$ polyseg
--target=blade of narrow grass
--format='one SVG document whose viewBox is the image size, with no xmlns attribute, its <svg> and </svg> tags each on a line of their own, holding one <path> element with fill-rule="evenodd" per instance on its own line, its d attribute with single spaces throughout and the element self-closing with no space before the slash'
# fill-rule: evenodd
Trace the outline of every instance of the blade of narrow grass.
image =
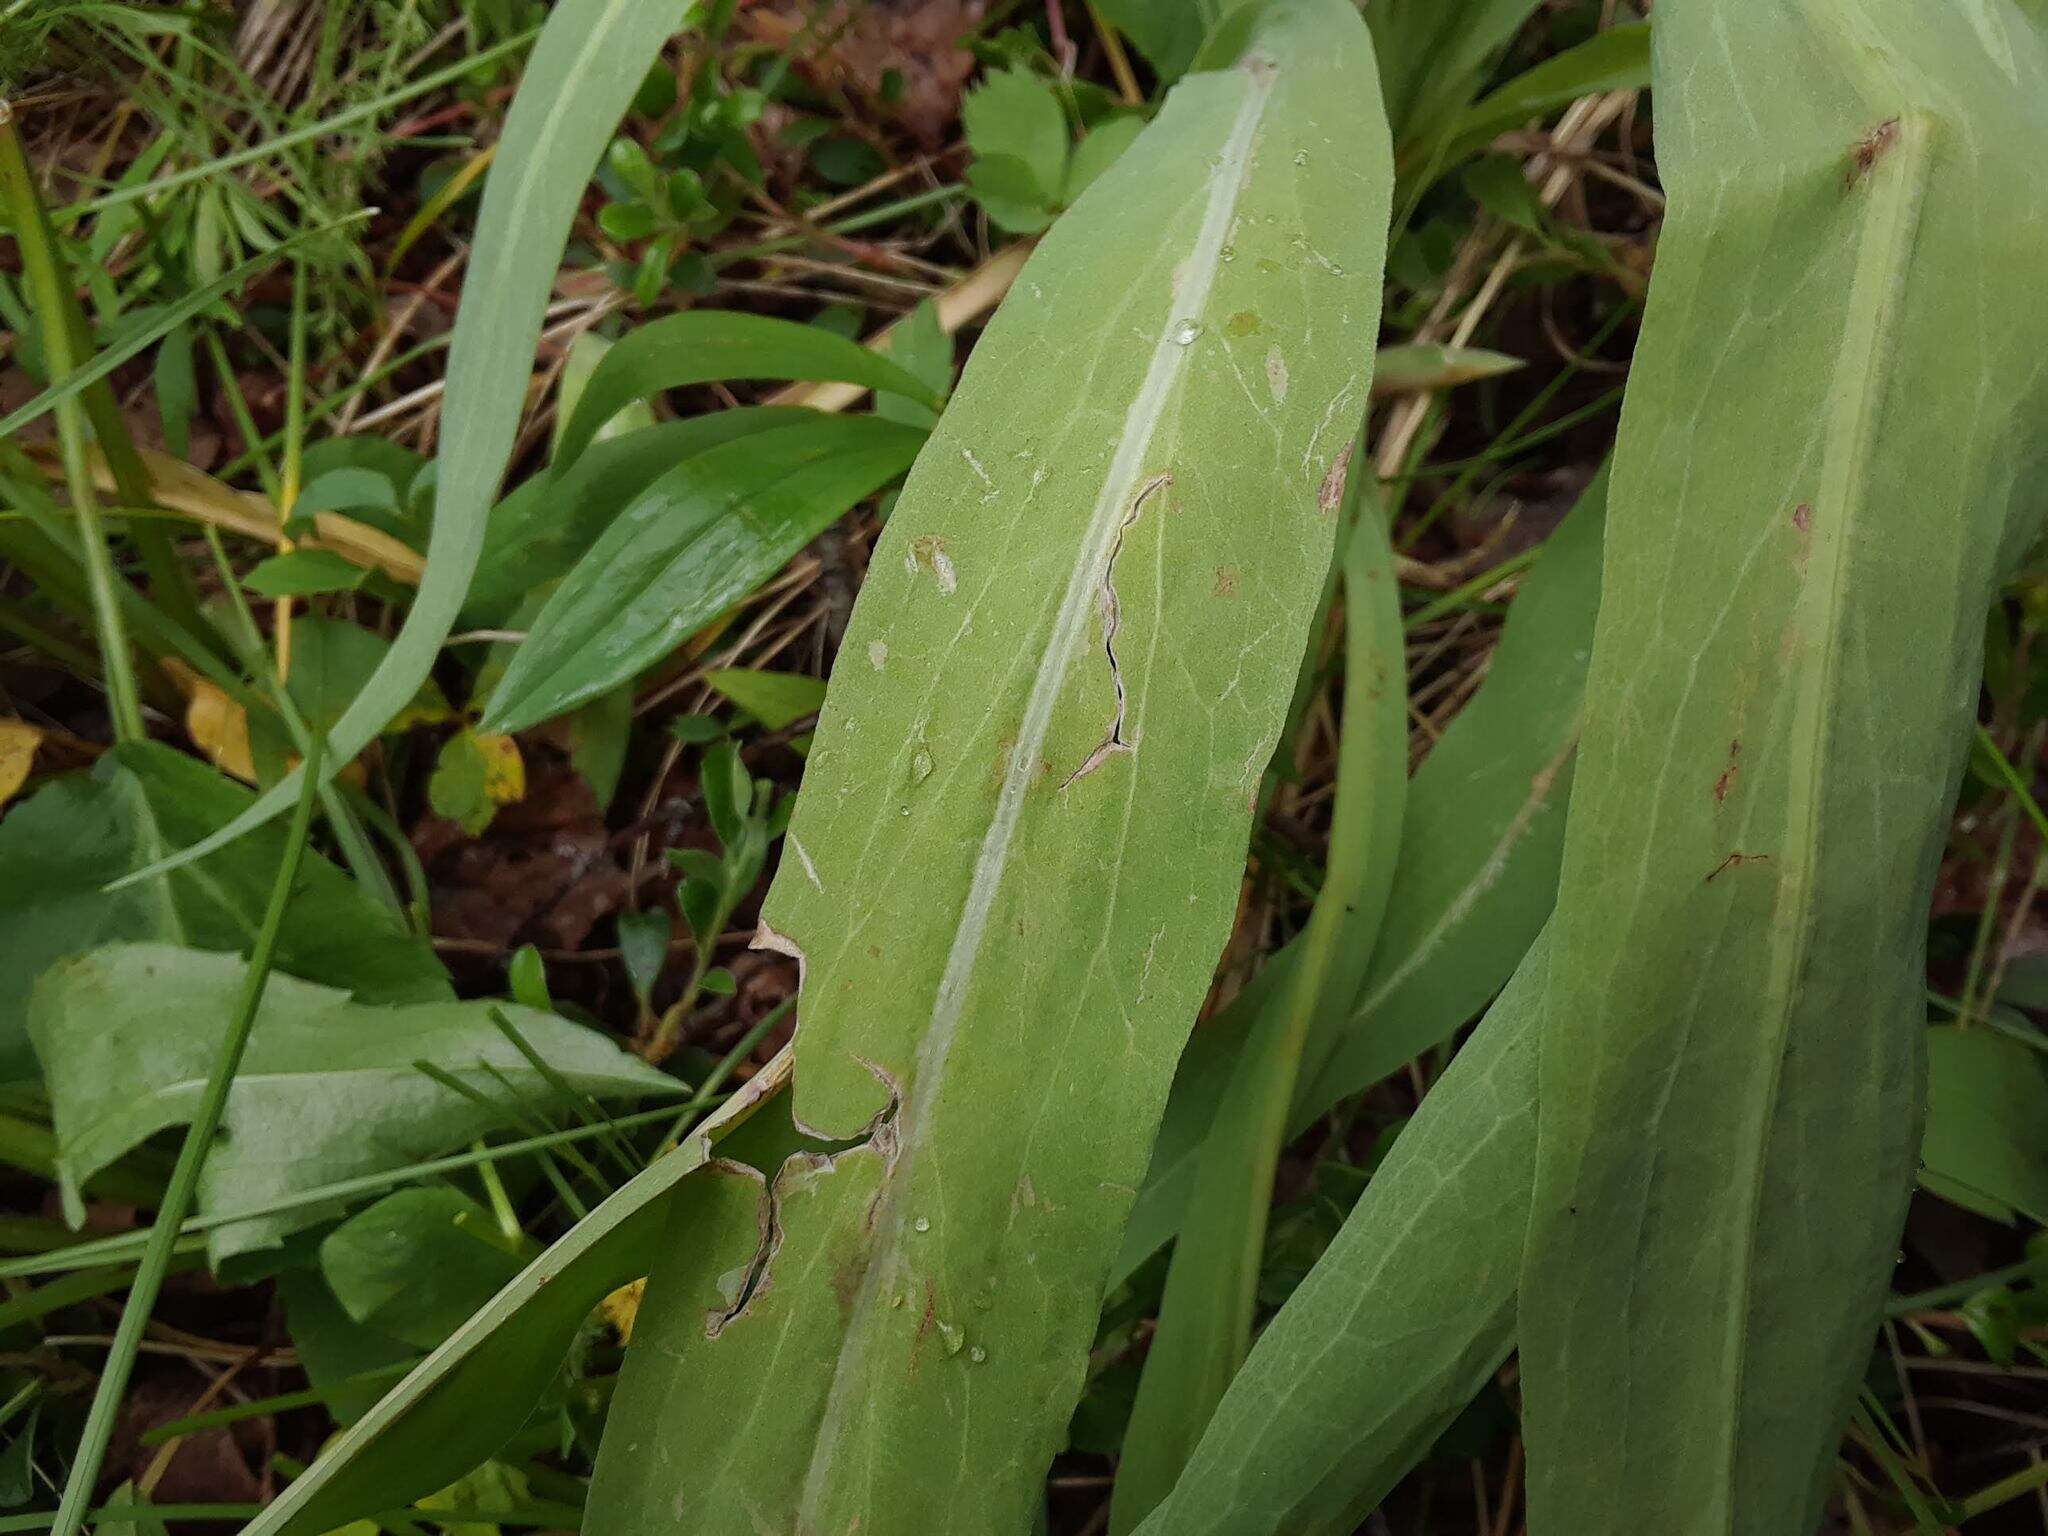
<svg viewBox="0 0 2048 1536">
<path fill-rule="evenodd" d="M 446 86 L 522 49 L 542 33 L 536 27 L 474 53 L 460 61 L 372 99 L 270 139 L 135 186 L 122 188 L 55 210 L 55 219 L 67 222 L 212 178 L 295 146 L 321 138 Z"/>
<path fill-rule="evenodd" d="M 75 1536 L 82 1529 L 145 1329 L 170 1264 L 179 1226 L 192 1208 L 204 1162 L 218 1132 L 228 1096 L 265 990 L 285 913 L 308 838 L 314 805 L 320 744 L 316 738 L 308 765 L 316 770 L 303 777 L 283 856 L 251 957 L 244 990 L 217 1057 L 198 1110 L 189 1124 L 172 1178 L 113 1339 L 52 1526 L 58 1536 Z"/>
<path fill-rule="evenodd" d="M 1347 498 L 1351 524 L 1344 562 L 1346 665 L 1337 793 L 1327 870 L 1291 974 L 1255 1024 L 1201 1158 L 1118 1471 L 1110 1527 L 1114 1536 L 1133 1530 L 1170 1491 L 1250 1346 L 1272 1189 L 1298 1081 L 1317 1073 L 1364 980 L 1393 879 L 1407 789 L 1406 690 L 1400 600 L 1382 507 L 1367 455 L 1358 452 Z"/>
<path fill-rule="evenodd" d="M 610 1118 L 594 1096 L 575 1087 L 536 1051 L 501 1009 L 493 1008 L 489 1014 L 491 1022 L 514 1046 L 549 1086 L 558 1093 L 584 1123 L 611 1131 Z M 605 1147 L 629 1176 L 645 1166 L 644 1160 L 637 1158 L 624 1140 L 613 1133 L 602 1137 Z"/>
<path fill-rule="evenodd" d="M 0 101 L 0 199 L 6 205 L 29 288 L 41 321 L 41 334 L 50 371 L 57 382 L 47 394 L 62 394 L 57 417 L 67 486 L 83 532 L 83 555 L 116 740 L 138 740 L 144 733 L 139 693 L 118 593 L 119 579 L 86 462 L 86 425 L 75 394 L 91 380 L 78 364 L 54 247 L 8 108 Z M 13 416 L 0 425 L 0 439 L 14 431 Z"/>
<path fill-rule="evenodd" d="M 507 120 L 498 158 L 486 182 L 476 241 L 450 355 L 438 498 L 424 579 L 385 659 L 330 732 L 330 763 L 351 761 L 418 692 L 456 619 L 480 554 L 488 510 L 512 452 L 545 306 L 569 229 L 599 155 L 661 45 L 686 18 L 663 0 L 566 0 L 551 11 Z M 171 859 L 115 882 L 117 886 L 201 857 L 277 816 L 294 796 L 302 769 L 289 774 L 236 820 Z"/>
<path fill-rule="evenodd" d="M 273 1216 L 358 1195 L 376 1193 L 413 1180 L 423 1180 L 514 1157 L 543 1152 L 561 1144 L 598 1137 L 599 1128 L 581 1126 L 334 1182 L 286 1198 L 251 1207 L 187 1218 L 178 1232 L 178 1241 L 200 1241 L 216 1227 Z M 20 1278 L 124 1260 L 144 1249 L 158 1228 L 79 1242 L 53 1251 L 0 1262 L 0 1279 Z M 612 1123 L 615 1130 L 633 1129 L 675 1117 L 676 1110 L 667 1107 L 620 1117 Z M 721 1101 L 706 1098 L 705 1108 Z"/>
</svg>

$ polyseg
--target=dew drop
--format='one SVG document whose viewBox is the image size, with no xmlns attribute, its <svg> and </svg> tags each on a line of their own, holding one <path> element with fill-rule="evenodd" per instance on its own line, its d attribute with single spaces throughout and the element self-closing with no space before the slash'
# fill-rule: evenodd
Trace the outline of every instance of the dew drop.
<svg viewBox="0 0 2048 1536">
<path fill-rule="evenodd" d="M 1306 166 L 1309 162 L 1309 157 L 1305 149 L 1296 152 L 1292 158 L 1293 162 L 1296 166 Z"/>
<path fill-rule="evenodd" d="M 931 1225 L 929 1218 L 920 1216 L 913 1221 L 913 1229 L 919 1233 L 929 1232 Z"/>
<path fill-rule="evenodd" d="M 934 769 L 933 759 L 928 749 L 920 744 L 914 751 L 911 758 L 910 770 L 912 784 L 920 784 L 931 775 Z"/>
<path fill-rule="evenodd" d="M 956 1325 L 940 1320 L 936 1326 L 941 1338 L 945 1354 L 950 1357 L 958 1355 L 965 1344 L 964 1330 Z"/>
<path fill-rule="evenodd" d="M 988 1357 L 986 1349 L 976 1345 L 969 1350 L 969 1359 L 975 1363 L 985 1363 Z"/>
<path fill-rule="evenodd" d="M 1222 247 L 1219 258 L 1226 263 L 1234 261 L 1236 257 L 1235 246 L 1227 244 Z"/>
<path fill-rule="evenodd" d="M 1175 327 L 1172 333 L 1172 339 L 1176 344 L 1184 347 L 1190 345 L 1198 339 L 1204 331 L 1201 322 L 1191 319 L 1182 319 Z"/>
</svg>

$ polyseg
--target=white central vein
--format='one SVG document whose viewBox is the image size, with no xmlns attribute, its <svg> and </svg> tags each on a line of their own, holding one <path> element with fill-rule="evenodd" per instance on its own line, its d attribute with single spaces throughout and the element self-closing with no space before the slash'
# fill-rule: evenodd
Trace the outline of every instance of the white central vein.
<svg viewBox="0 0 2048 1536">
<path fill-rule="evenodd" d="M 1032 683 L 996 806 L 982 844 L 918 1055 L 914 1083 L 898 1117 L 900 1160 L 892 1182 L 900 1184 L 941 1084 L 1024 807 L 1068 673 L 1086 646 L 1086 626 L 1159 429 L 1194 349 L 1178 337 L 1183 323 L 1200 317 L 1213 289 L 1240 197 L 1250 178 L 1256 134 L 1273 90 L 1273 70 L 1256 64 L 1245 69 L 1246 93 L 1211 172 L 1203 215 L 1194 244 L 1181 266 L 1142 382 L 1128 409 Z M 807 1514 L 828 1498 L 831 1475 L 851 1412 L 865 1404 L 864 1357 L 872 1327 L 861 1320 L 893 1275 L 904 1214 L 898 1198 L 887 1201 L 875 1259 L 868 1266 L 819 1427 L 800 1507 Z"/>
<path fill-rule="evenodd" d="M 1250 167 L 1255 136 L 1273 87 L 1270 70 L 1246 70 L 1247 92 L 1213 171 L 1202 223 L 1160 330 L 1141 386 L 1129 407 L 1032 684 L 994 813 L 985 835 L 920 1050 L 911 1111 L 933 1094 L 956 1033 L 1028 792 L 1034 782 L 1060 694 L 1077 655 L 1086 647 L 1086 631 L 1114 545 L 1125 523 L 1159 427 L 1193 350 L 1177 333 L 1203 312 L 1221 264 L 1222 253 Z"/>
</svg>

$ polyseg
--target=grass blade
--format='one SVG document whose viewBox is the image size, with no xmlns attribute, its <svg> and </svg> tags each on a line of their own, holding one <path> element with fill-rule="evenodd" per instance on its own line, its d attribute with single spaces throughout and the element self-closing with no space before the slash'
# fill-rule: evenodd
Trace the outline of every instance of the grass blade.
<svg viewBox="0 0 2048 1536">
<path fill-rule="evenodd" d="M 148 1245 L 143 1254 L 99 1379 L 53 1525 L 56 1536 L 75 1536 L 82 1529 L 145 1329 L 173 1256 L 179 1228 L 195 1202 L 202 1168 L 217 1136 L 228 1098 L 266 988 L 286 910 L 308 838 L 317 794 L 320 744 L 316 741 L 298 796 L 283 855 L 255 943 L 242 992 L 207 1079 L 197 1111 L 191 1118 Z"/>
</svg>

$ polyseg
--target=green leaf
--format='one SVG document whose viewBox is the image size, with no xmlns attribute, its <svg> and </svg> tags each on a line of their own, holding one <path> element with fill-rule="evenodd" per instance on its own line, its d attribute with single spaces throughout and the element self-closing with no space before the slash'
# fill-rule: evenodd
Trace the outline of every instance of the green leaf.
<svg viewBox="0 0 2048 1536">
<path fill-rule="evenodd" d="M 539 1401 L 589 1314 L 614 1289 L 644 1275 L 657 1251 L 666 1245 L 708 1255 L 722 1251 L 742 1266 L 758 1242 L 754 1192 L 725 1177 L 689 1178 L 708 1162 L 713 1144 L 785 1080 L 786 1057 L 757 1074 L 733 1100 L 590 1213 L 474 1315 L 394 1389 L 325 1448 L 314 1464 L 245 1528 L 241 1536 L 313 1536 L 444 1487 L 502 1449 Z"/>
<path fill-rule="evenodd" d="M 1540 941 L 1471 1039 L 1407 1124 L 1333 1243 L 1264 1332 L 1225 1395 L 1179 1482 L 1139 1530 L 1142 1536 L 1283 1536 L 1351 1530 L 1428 1450 L 1505 1358 L 1512 1345 L 1517 1280 L 1536 1138 L 1535 1076 L 1545 955 Z"/>
<path fill-rule="evenodd" d="M 0 1081 L 33 1076 L 36 1064 L 26 1030 L 31 984 L 57 959 L 118 940 L 152 939 L 243 954 L 252 946 L 283 846 L 283 828 L 267 829 L 194 865 L 112 892 L 103 889 L 110 876 L 162 858 L 232 820 L 253 798 L 245 789 L 188 756 L 154 743 L 131 743 L 110 752 L 91 775 L 57 779 L 0 820 Z M 279 938 L 278 969 L 309 980 L 350 987 L 368 1003 L 430 1002 L 453 997 L 445 973 L 425 941 L 402 931 L 391 913 L 326 860 L 308 852 Z"/>
<path fill-rule="evenodd" d="M 615 343 L 591 332 L 583 332 L 571 345 L 564 361 L 557 394 L 551 453 L 558 452 L 562 436 L 580 401 L 585 389 Z M 628 402 L 594 429 L 591 442 L 603 442 L 656 425 L 652 408 L 645 400 Z"/>
<path fill-rule="evenodd" d="M 341 465 L 310 478 L 292 505 L 293 516 L 304 516 L 321 511 L 377 510 L 395 512 L 399 506 L 397 491 L 393 481 L 387 474 L 369 466 Z M 329 447 L 349 440 L 337 439 L 319 446 Z"/>
<path fill-rule="evenodd" d="M 664 41 L 695 15 L 669 0 L 563 0 L 550 9 L 505 123 L 485 189 L 448 363 L 438 494 L 424 578 L 384 661 L 328 735 L 327 773 L 354 759 L 417 696 L 461 610 L 483 543 L 486 517 L 516 440 L 541 326 L 567 236 L 601 152 Z M 231 822 L 173 858 L 188 863 L 272 820 L 297 800 L 297 769 Z M 161 872 L 153 869 L 124 877 L 131 881 Z"/>
<path fill-rule="evenodd" d="M 1737 26 L 1707 0 L 1658 5 L 1654 33 L 1660 170 L 1670 203 L 1616 451 L 1607 570 L 1550 946 L 1535 1194 L 1518 1316 L 1531 1527 L 1593 1535 L 1643 1531 L 1810 1532 L 1894 1270 L 1921 1118 L 1926 912 L 1976 711 L 1985 615 L 2005 560 L 2039 530 L 2048 321 L 2031 252 L 2048 200 L 2034 167 L 2048 149 L 2048 40 L 2039 11 L 1995 0 L 1939 11 L 1908 0 L 1762 0 Z"/>
<path fill-rule="evenodd" d="M 256 565 L 243 577 L 243 585 L 250 591 L 267 598 L 299 597 L 354 590 L 360 587 L 369 575 L 367 569 L 330 551 L 319 549 L 305 549 L 267 558 Z"/>
<path fill-rule="evenodd" d="M 953 382 L 954 344 L 941 322 L 935 303 L 924 299 L 888 331 L 884 348 L 888 357 L 920 380 L 934 397 L 949 395 Z M 929 430 L 937 421 L 937 411 L 923 402 L 880 391 L 875 398 L 875 413 L 893 421 Z"/>
<path fill-rule="evenodd" d="M 578 460 L 601 425 L 625 405 L 667 389 L 725 379 L 848 381 L 906 396 L 936 407 L 939 398 L 914 376 L 876 352 L 815 326 L 750 314 L 709 310 L 684 312 L 640 326 L 608 350 L 589 379 L 556 448 L 553 472 L 558 475 Z"/>
<path fill-rule="evenodd" d="M 1173 82 L 1187 71 L 1201 45 L 1206 29 L 1218 19 L 1231 0 L 1096 0 L 1101 13 L 1129 37 L 1163 81 Z"/>
<path fill-rule="evenodd" d="M 773 732 L 782 730 L 819 711 L 826 695 L 825 681 L 808 675 L 739 668 L 707 670 L 704 682 Z"/>
<path fill-rule="evenodd" d="M 1026 69 L 1014 67 L 990 73 L 962 102 L 961 115 L 967 141 L 977 160 L 1006 159 L 1020 166 L 1039 206 L 1054 206 L 1065 188 L 1070 136 L 1065 113 L 1051 87 Z"/>
<path fill-rule="evenodd" d="M 1431 144 L 1405 147 L 1401 157 L 1403 178 L 1441 175 L 1482 150 L 1499 136 L 1521 128 L 1588 95 L 1648 87 L 1650 76 L 1650 25 L 1638 22 L 1609 27 L 1577 46 L 1544 59 L 1464 110 Z"/>
<path fill-rule="evenodd" d="M 615 920 L 618 944 L 634 995 L 645 1006 L 667 963 L 673 925 L 667 913 L 655 909 L 638 912 L 621 912 Z"/>
<path fill-rule="evenodd" d="M 448 738 L 444 743 L 428 787 L 430 804 L 435 814 L 455 821 L 473 838 L 487 828 L 501 805 L 519 801 L 525 793 L 525 767 L 517 743 L 508 735 L 465 729 Z"/>
<path fill-rule="evenodd" d="M 1039 233 L 1051 224 L 1055 210 L 1051 200 L 1043 195 L 1027 164 L 1014 156 L 994 155 L 978 158 L 968 168 L 966 179 L 977 200 L 999 228 L 1011 234 L 1025 235 Z"/>
<path fill-rule="evenodd" d="M 1924 1171 L 1937 1191 L 1971 1196 L 1971 1206 L 2011 1222 L 2015 1209 L 2040 1224 L 2048 1224 L 2048 1077 L 2041 1054 L 2029 1044 L 1988 1028 L 1937 1027 L 1927 1031 L 1928 1069 L 1927 1123 L 1921 1154 Z"/>
<path fill-rule="evenodd" d="M 544 607 L 484 710 L 483 731 L 516 732 L 576 706 L 643 672 L 778 570 L 831 522 L 907 468 L 925 434 L 871 417 L 820 417 L 704 451 L 658 478 L 615 519 Z"/>
<path fill-rule="evenodd" d="M 1199 1157 L 1186 1219 L 1175 1249 L 1117 1479 L 1110 1526 L 1113 1536 L 1132 1530 L 1171 1488 L 1251 1343 L 1274 1182 L 1299 1083 L 1317 1070 L 1348 1014 L 1376 947 L 1395 872 L 1407 786 L 1408 701 L 1401 601 L 1378 488 L 1364 475 L 1347 497 L 1348 545 L 1344 566 L 1346 660 L 1338 779 L 1326 871 L 1288 978 L 1257 1016 Z"/>
<path fill-rule="evenodd" d="M 568 717 L 571 766 L 588 782 L 600 811 L 608 808 L 615 794 L 630 744 L 634 715 L 634 694 L 630 685 L 622 685 L 586 704 Z"/>
<path fill-rule="evenodd" d="M 1384 0 L 1367 11 L 1381 64 L 1381 81 L 1396 142 L 1403 145 L 1461 114 L 1482 81 L 1488 61 L 1508 45 L 1536 7 L 1537 0 L 1470 0 L 1464 5 L 1445 5 L 1439 0 Z"/>
<path fill-rule="evenodd" d="M 816 420 L 815 413 L 792 407 L 750 407 L 716 412 L 644 428 L 614 440 L 596 440 L 566 473 L 529 479 L 491 510 L 484 551 L 464 609 L 465 618 L 481 623 L 499 622 L 534 590 L 565 575 L 625 507 L 641 495 L 654 480 L 700 452 L 759 432 Z"/>
<path fill-rule="evenodd" d="M 341 1223 L 319 1243 L 319 1267 L 333 1295 L 350 1319 L 424 1351 L 436 1348 L 522 1269 L 521 1260 L 482 1234 L 490 1231 L 490 1217 L 477 1203 L 456 1189 L 440 1186 L 403 1190 L 388 1196 Z"/>
<path fill-rule="evenodd" d="M 551 1106 L 556 1092 L 487 1016 L 497 1004 L 446 1002 L 370 1008 L 331 988 L 273 975 L 225 1113 L 223 1139 L 208 1159 L 200 1188 L 198 1213 L 249 1208 L 336 1180 L 397 1167 L 432 1156 L 517 1118 L 521 1105 Z M 240 959 L 161 944 L 116 944 L 62 961 L 42 975 L 30 1003 L 29 1031 L 44 1069 L 59 1146 L 59 1175 L 71 1203 L 82 1180 L 158 1131 L 184 1122 L 196 1104 L 245 967 Z M 553 1016 L 505 1008 L 528 1045 L 576 1088 L 602 1098 L 674 1093 L 678 1083 L 623 1052 L 603 1036 Z M 284 1215 L 223 1225 L 208 1236 L 214 1263 L 277 1243 L 289 1232 L 334 1213 L 307 1206 Z M 502 1114 L 449 1090 L 414 1065 L 423 1060 L 500 1098 Z"/>
<path fill-rule="evenodd" d="M 589 1536 L 620 1536 L 672 1523 L 679 1498 L 704 1529 L 923 1531 L 1028 1529 L 1083 1381 L 1106 1276 L 1177 1057 L 1235 917 L 1253 798 L 1281 728 L 1329 567 L 1345 460 L 1369 393 L 1391 171 L 1367 34 L 1349 0 L 1280 0 L 1247 21 L 1241 56 L 1176 87 L 1157 121 L 1048 234 L 986 331 L 883 534 L 842 649 L 763 920 L 765 943 L 805 956 L 793 1113 L 811 1133 L 856 1145 L 783 1163 L 756 1205 L 774 1216 L 772 1250 L 724 1289 L 702 1244 L 679 1243 L 652 1278 L 617 1394 L 585 1522 Z M 1262 317 L 1257 335 L 1232 335 L 1223 321 L 1243 311 Z"/>
</svg>

